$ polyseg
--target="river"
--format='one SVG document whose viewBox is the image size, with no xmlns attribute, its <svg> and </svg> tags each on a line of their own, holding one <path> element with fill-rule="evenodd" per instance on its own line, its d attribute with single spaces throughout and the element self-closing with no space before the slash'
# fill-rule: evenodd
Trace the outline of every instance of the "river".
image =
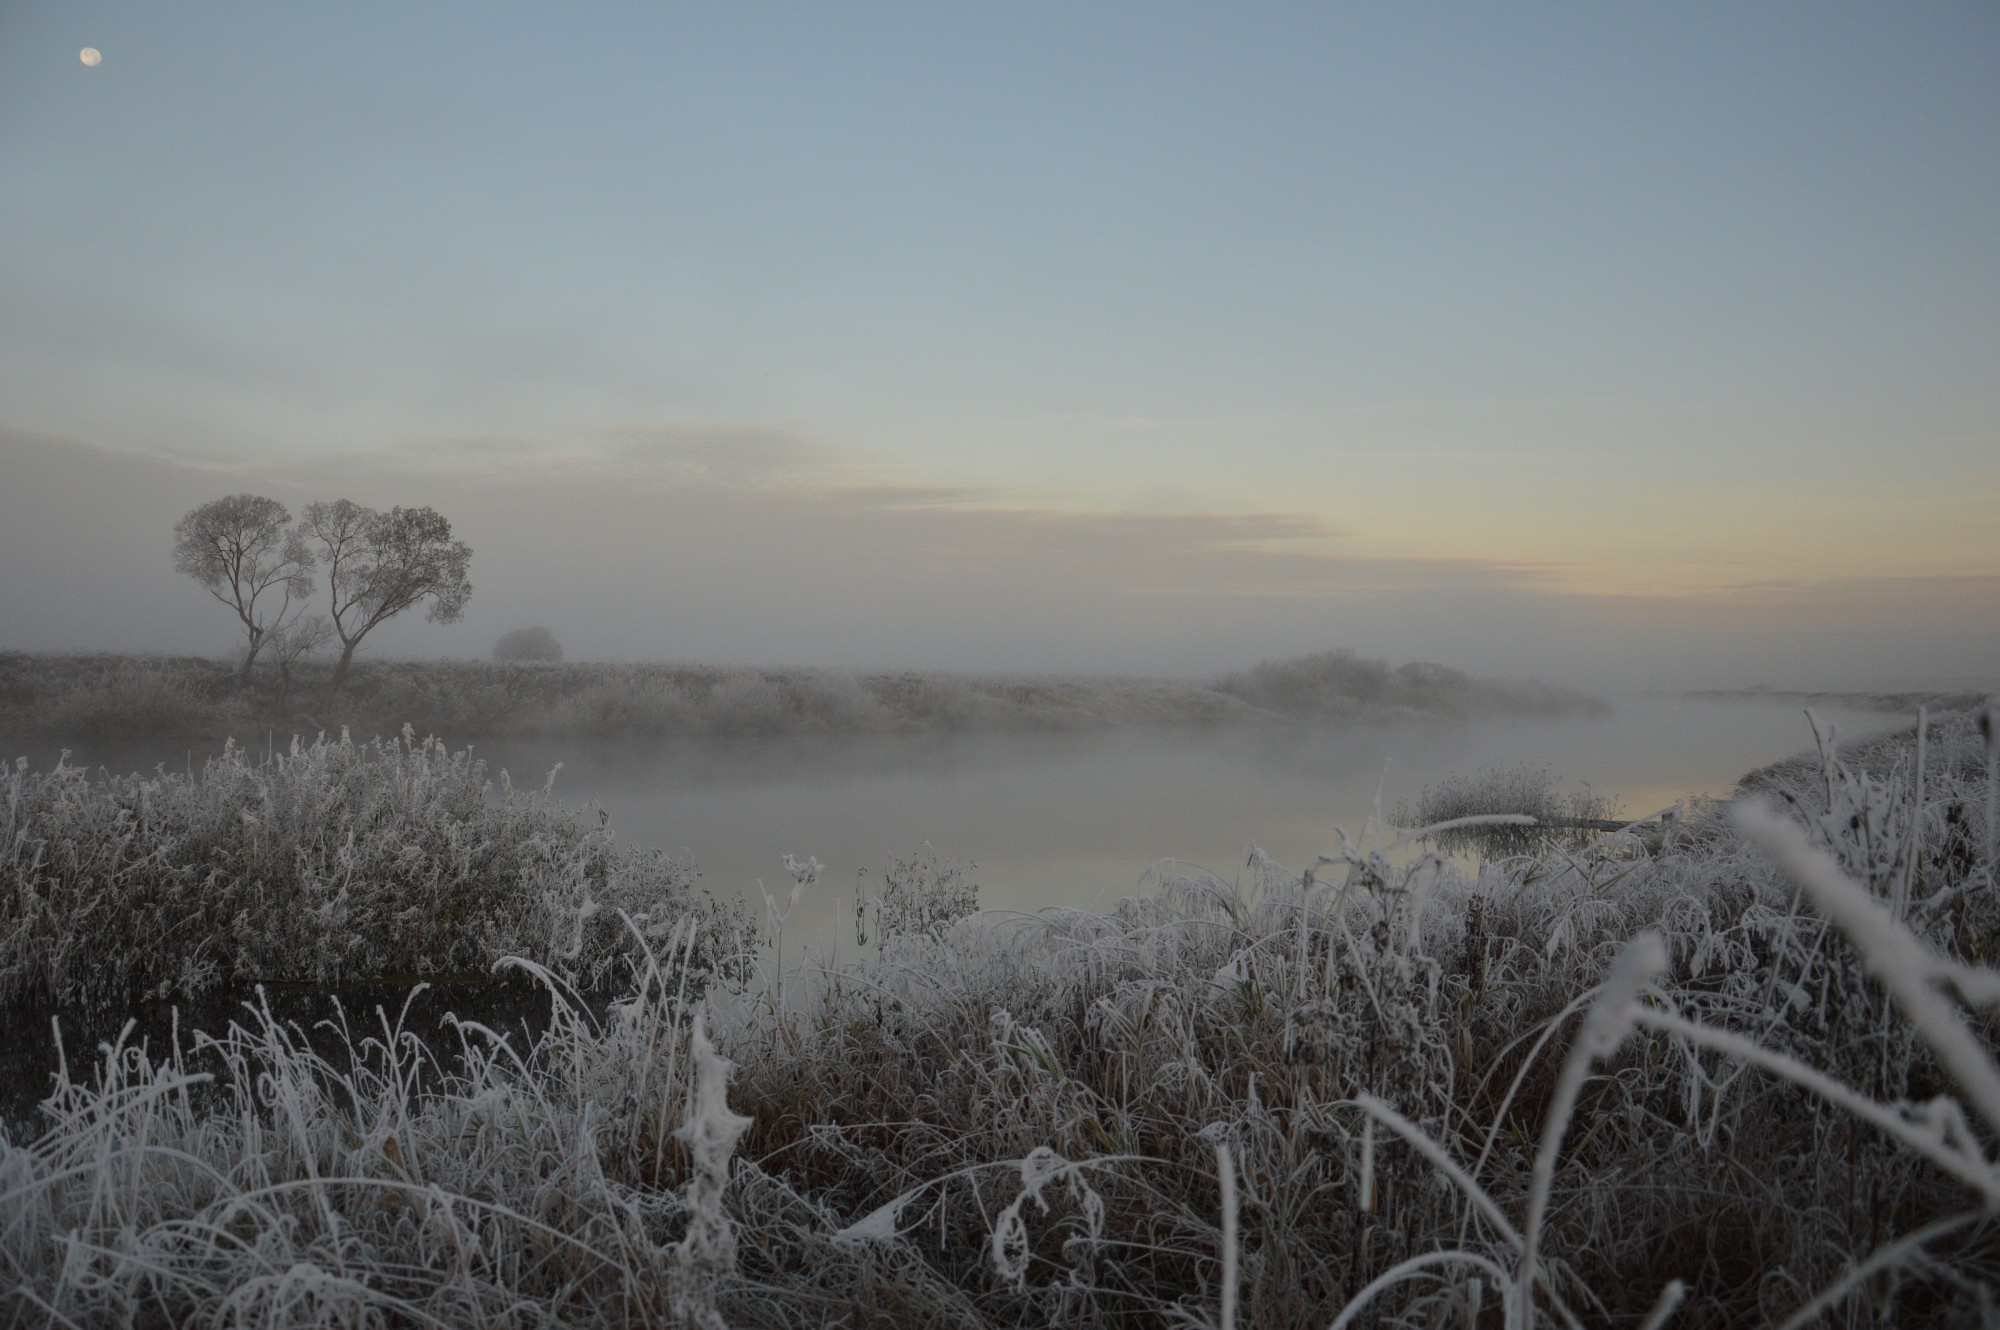
<svg viewBox="0 0 2000 1330">
<path fill-rule="evenodd" d="M 1103 907 L 1138 889 L 1149 865 L 1170 858 L 1230 877 L 1242 872 L 1249 843 L 1294 869 L 1337 847 L 1336 825 L 1358 837 L 1380 790 L 1386 815 L 1450 775 L 1525 763 L 1614 799 L 1621 814 L 1638 818 L 1694 793 L 1724 793 L 1743 772 L 1807 748 L 1812 739 L 1799 705 L 1773 700 L 1637 696 L 1618 698 L 1610 713 L 1279 729 L 1140 729 L 1090 733 L 632 740 L 571 739 L 479 741 L 471 746 L 495 776 L 506 769 L 518 784 L 541 785 L 558 763 L 556 795 L 605 808 L 621 842 L 685 853 L 715 893 L 760 901 L 760 883 L 780 899 L 791 889 L 782 856 L 816 857 L 826 872 L 789 922 L 787 938 L 846 949 L 857 889 L 873 896 L 889 860 L 931 846 L 944 861 L 970 861 L 984 908 L 1025 912 L 1052 905 Z M 202 753 L 184 743 L 79 745 L 71 760 L 131 770 L 199 761 Z M 1850 736 L 1902 722 L 1897 713 L 1823 710 Z M 29 748 L 37 763 L 55 755 Z"/>
</svg>

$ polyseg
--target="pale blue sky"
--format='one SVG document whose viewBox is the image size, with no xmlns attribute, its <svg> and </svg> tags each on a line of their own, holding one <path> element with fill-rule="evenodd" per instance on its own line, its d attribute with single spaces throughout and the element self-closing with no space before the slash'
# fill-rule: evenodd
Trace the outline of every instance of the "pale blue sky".
<svg viewBox="0 0 2000 1330">
<path fill-rule="evenodd" d="M 528 491 L 586 470 L 769 489 L 1028 514 L 1271 514 L 1325 524 L 1301 546 L 1340 560 L 1431 560 L 1472 570 L 1531 568 L 1535 593 L 1752 602 L 1775 587 L 1869 577 L 2000 577 L 2000 5 L 936 5 L 15 4 L 0 8 L 0 429 L 294 476 L 350 453 L 437 473 L 499 457 Z M 1953 614 L 1988 615 L 2000 600 L 1985 581 Z"/>
</svg>

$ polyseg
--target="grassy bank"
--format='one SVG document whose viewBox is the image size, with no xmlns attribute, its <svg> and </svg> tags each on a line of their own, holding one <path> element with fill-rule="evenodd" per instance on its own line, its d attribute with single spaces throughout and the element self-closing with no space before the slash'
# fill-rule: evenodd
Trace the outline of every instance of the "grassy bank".
<svg viewBox="0 0 2000 1330">
<path fill-rule="evenodd" d="M 1422 1326 L 1991 1324 L 2000 1269 L 2000 1074 L 1994 1066 L 2000 911 L 1993 847 L 1993 748 L 1962 713 L 1900 740 L 1763 775 L 1764 810 L 1697 807 L 1650 856 L 1620 837 L 1488 861 L 1474 873 L 1434 854 L 1385 856 L 1344 842 L 1298 873 L 1255 855 L 1244 882 L 1165 876 L 1108 915 L 1053 910 L 1031 920 L 923 918 L 847 968 L 775 975 L 692 995 L 677 947 L 652 947 L 629 996 L 602 1021 L 567 1006 L 533 1049 L 463 1027 L 450 1057 L 385 1025 L 356 1025 L 329 1055 L 257 1012 L 206 1046 L 225 1069 L 204 1086 L 172 1048 L 110 1047 L 58 1083 L 37 1138 L 0 1144 L 0 1315 L 16 1323 L 872 1326 Z"/>
<path fill-rule="evenodd" d="M 272 679 L 241 687 L 227 662 L 192 657 L 68 656 L 0 653 L 0 739 L 100 739 L 264 734 L 267 729 L 393 734 L 405 726 L 462 739 L 480 736 L 702 735 L 1090 729 L 1140 725 L 1266 724 L 1319 719 L 1381 719 L 1588 708 L 1597 705 L 1581 695 L 1531 684 L 1483 682 L 1441 666 L 1402 666 L 1337 652 L 1267 664 L 1207 684 L 1155 679 L 721 667 L 692 664 L 608 664 L 504 665 L 465 661 L 361 662 L 337 696 L 326 696 L 331 669 L 323 662 L 301 662 L 282 698 Z"/>
</svg>

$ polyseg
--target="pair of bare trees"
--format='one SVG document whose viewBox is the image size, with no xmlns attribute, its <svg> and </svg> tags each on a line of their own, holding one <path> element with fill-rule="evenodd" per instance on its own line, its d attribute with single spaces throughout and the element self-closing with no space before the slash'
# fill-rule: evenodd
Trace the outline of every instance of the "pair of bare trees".
<svg viewBox="0 0 2000 1330">
<path fill-rule="evenodd" d="M 239 676 L 246 683 L 260 653 L 268 652 L 279 668 L 279 697 L 289 692 L 292 668 L 304 654 L 337 639 L 342 646 L 328 692 L 341 688 L 360 642 L 380 623 L 426 601 L 428 620 L 445 624 L 459 619 L 472 591 L 467 575 L 471 551 L 464 542 L 452 539 L 449 522 L 431 507 L 392 508 L 387 514 L 343 499 L 309 504 L 295 527 L 288 509 L 276 499 L 241 492 L 192 509 L 175 527 L 174 564 L 234 611 L 248 638 Z M 324 567 L 329 613 L 307 614 L 314 597 L 316 573 Z"/>
</svg>

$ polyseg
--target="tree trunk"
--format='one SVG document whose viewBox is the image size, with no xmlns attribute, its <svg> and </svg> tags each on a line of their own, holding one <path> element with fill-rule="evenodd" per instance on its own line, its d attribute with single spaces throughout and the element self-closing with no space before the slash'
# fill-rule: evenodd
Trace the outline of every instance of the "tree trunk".
<svg viewBox="0 0 2000 1330">
<path fill-rule="evenodd" d="M 332 678 L 327 691 L 329 698 L 338 693 L 347 676 L 356 647 L 359 639 L 343 642 L 343 650 L 336 664 Z"/>
<path fill-rule="evenodd" d="M 254 661 L 263 643 L 264 634 L 254 632 L 250 635 L 248 647 L 238 674 L 239 686 L 247 686 L 250 681 Z"/>
</svg>

